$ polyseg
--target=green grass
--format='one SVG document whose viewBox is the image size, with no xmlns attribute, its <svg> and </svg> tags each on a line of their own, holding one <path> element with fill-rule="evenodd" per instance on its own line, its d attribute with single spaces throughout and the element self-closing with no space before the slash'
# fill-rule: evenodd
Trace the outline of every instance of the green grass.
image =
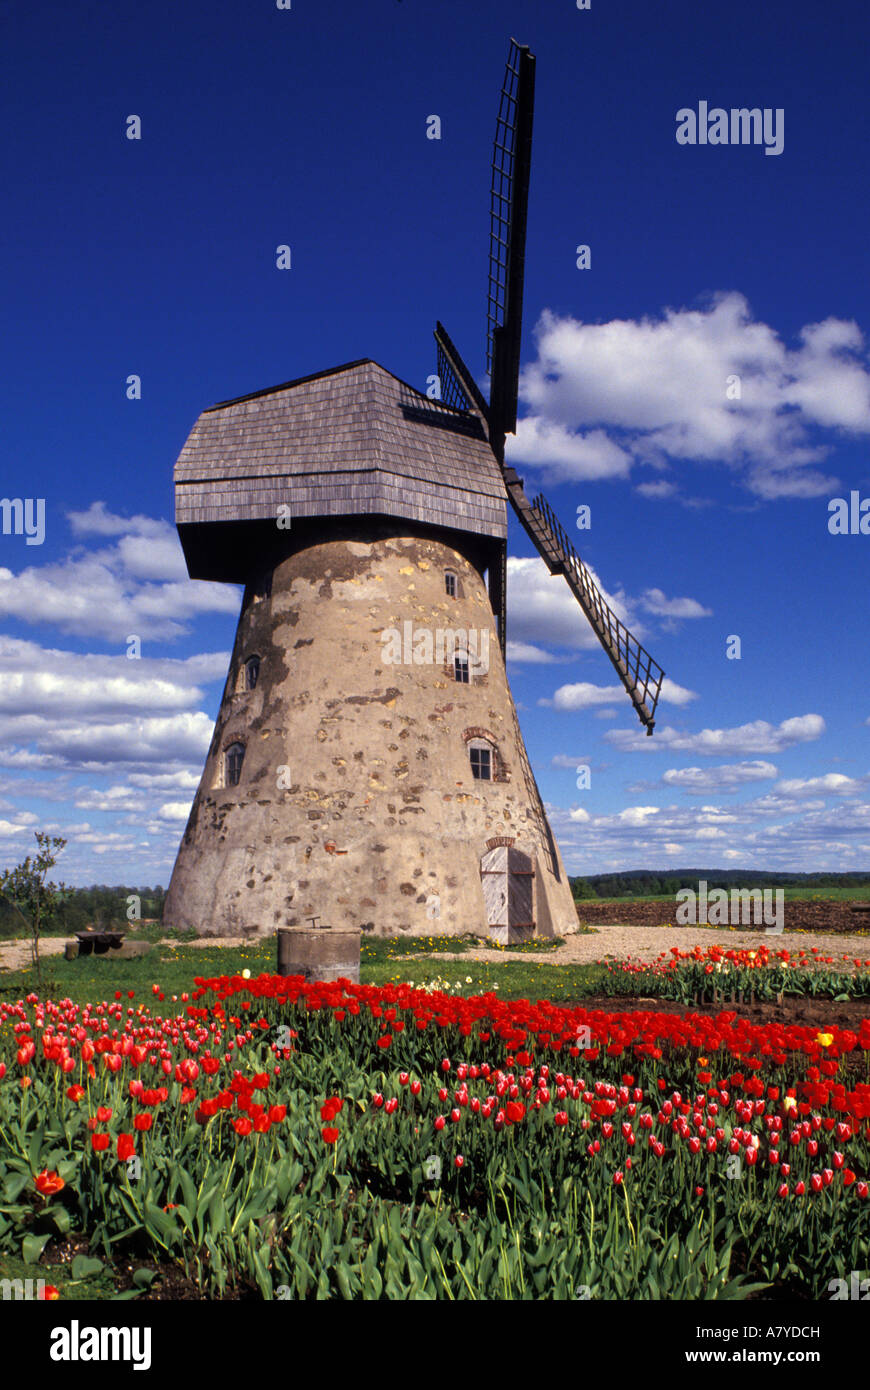
<svg viewBox="0 0 870 1390">
<path fill-rule="evenodd" d="M 50 957 L 43 971 L 42 996 L 57 998 L 69 997 L 76 1003 L 95 1002 L 112 996 L 116 990 L 135 993 L 134 1003 L 152 1003 L 152 984 L 158 983 L 165 996 L 164 1010 L 174 994 L 191 991 L 194 977 L 238 973 L 249 968 L 252 976 L 275 971 L 275 944 L 270 940 L 237 948 L 218 947 L 194 948 L 183 945 L 156 947 L 147 957 L 128 961 L 92 956 L 67 961 L 62 957 Z M 376 984 L 412 979 L 424 983 L 439 974 L 453 985 L 460 980 L 463 995 L 494 990 L 503 998 L 570 1000 L 601 991 L 608 979 L 604 966 L 543 965 L 518 958 L 490 964 L 467 961 L 438 961 L 446 946 L 431 948 L 429 938 L 368 938 L 362 942 L 361 982 Z M 34 972 L 30 969 L 0 974 L 0 998 L 20 998 L 35 988 Z M 395 957 L 412 952 L 419 956 L 419 966 L 414 960 L 400 961 Z M 454 950 L 460 943 L 447 938 Z"/>
<path fill-rule="evenodd" d="M 417 955 L 432 956 L 443 954 L 462 954 L 475 949 L 498 950 L 508 955 L 539 954 L 558 949 L 565 942 L 563 937 L 545 938 L 534 938 L 525 942 L 508 946 L 500 946 L 496 943 L 469 933 L 461 935 L 443 935 L 424 937 L 366 937 L 361 944 L 361 966 L 380 965 Z"/>
<path fill-rule="evenodd" d="M 809 893 L 806 888 L 796 887 L 785 887 L 781 889 L 785 901 L 827 902 L 862 901 L 870 900 L 870 892 L 864 887 L 853 885 L 852 887 L 836 886 Z M 574 898 L 575 904 L 578 908 L 589 907 L 607 907 L 613 904 L 636 902 L 659 902 L 676 905 L 676 894 L 660 894 L 652 895 L 630 894 L 617 897 Z M 765 888 L 763 880 L 748 882 L 746 887 Z"/>
<path fill-rule="evenodd" d="M 248 968 L 252 975 L 274 971 L 276 966 L 274 942 L 253 943 L 240 948 L 215 947 L 195 948 L 182 945 L 157 947 L 146 957 L 134 960 L 119 960 L 111 955 L 81 957 L 69 962 L 61 956 L 43 958 L 42 993 L 45 997 L 61 998 L 68 996 L 78 1003 L 99 1001 L 119 990 L 123 993 L 134 990 L 137 1002 L 148 1002 L 152 997 L 152 984 L 159 984 L 168 1002 L 172 995 L 191 990 L 194 977 L 238 973 Z M 17 998 L 35 988 L 35 973 L 31 968 L 20 971 L 0 973 L 0 998 Z"/>
</svg>

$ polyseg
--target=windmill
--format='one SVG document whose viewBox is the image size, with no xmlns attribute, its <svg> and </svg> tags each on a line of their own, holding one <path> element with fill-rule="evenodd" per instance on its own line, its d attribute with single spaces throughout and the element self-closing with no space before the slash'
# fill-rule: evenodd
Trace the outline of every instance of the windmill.
<svg viewBox="0 0 870 1390">
<path fill-rule="evenodd" d="M 440 397 L 434 400 L 367 358 L 213 405 L 200 414 L 175 465 L 176 523 L 191 578 L 244 584 L 244 597 L 220 711 L 166 897 L 164 922 L 208 935 L 265 935 L 316 916 L 332 925 L 391 935 L 471 931 L 504 943 L 577 930 L 571 890 L 524 745 L 504 665 L 508 498 L 552 574 L 563 574 L 615 666 L 642 721 L 651 733 L 663 674 L 609 607 L 543 497 L 529 504 L 517 473 L 504 463 L 504 437 L 516 428 L 524 251 L 535 59 L 512 41 L 497 123 L 491 192 L 487 402 L 440 322 L 435 329 Z"/>
</svg>

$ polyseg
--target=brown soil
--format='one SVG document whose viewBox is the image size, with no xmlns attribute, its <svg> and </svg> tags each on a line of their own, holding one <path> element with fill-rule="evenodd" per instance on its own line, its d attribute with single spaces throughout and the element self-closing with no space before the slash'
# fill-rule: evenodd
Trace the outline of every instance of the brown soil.
<svg viewBox="0 0 870 1390">
<path fill-rule="evenodd" d="M 852 910 L 852 903 L 848 901 L 784 900 L 783 909 L 784 933 L 801 932 L 831 934 L 859 934 L 870 935 L 870 912 L 857 912 Z M 675 901 L 649 901 L 609 902 L 605 900 L 583 901 L 577 905 L 578 918 L 581 922 L 592 926 L 616 923 L 647 927 L 675 926 L 677 905 Z M 724 927 L 715 929 L 726 936 L 739 928 Z"/>
<path fill-rule="evenodd" d="M 590 1010 L 602 1010 L 609 1013 L 642 1011 L 684 1014 L 691 1013 L 712 1017 L 723 1011 L 733 1012 L 755 1024 L 775 1023 L 785 1025 L 822 1027 L 829 1024 L 856 1031 L 863 1019 L 870 1017 L 870 998 L 835 1002 L 830 999 L 786 996 L 781 1004 L 776 1002 L 697 1004 L 686 1006 L 674 1001 L 648 997 L 625 998 L 601 995 L 597 995 L 571 1001 L 570 1006 Z"/>
<path fill-rule="evenodd" d="M 106 1263 L 105 1274 L 112 1276 L 118 1294 L 137 1287 L 133 1281 L 133 1274 L 140 1269 L 146 1269 L 156 1274 L 151 1286 L 139 1290 L 139 1301 L 213 1301 L 209 1293 L 192 1277 L 187 1275 L 179 1266 L 166 1262 L 160 1263 L 148 1258 L 117 1256 L 117 1262 L 113 1267 Z M 52 1267 L 70 1265 L 76 1256 L 94 1254 L 98 1258 L 105 1258 L 100 1252 L 90 1252 L 88 1238 L 78 1232 L 51 1242 L 44 1249 L 40 1264 Z M 226 1290 L 220 1301 L 261 1300 L 260 1292 L 252 1287 L 243 1286 Z M 83 1291 L 78 1297 L 86 1299 L 88 1295 Z"/>
</svg>

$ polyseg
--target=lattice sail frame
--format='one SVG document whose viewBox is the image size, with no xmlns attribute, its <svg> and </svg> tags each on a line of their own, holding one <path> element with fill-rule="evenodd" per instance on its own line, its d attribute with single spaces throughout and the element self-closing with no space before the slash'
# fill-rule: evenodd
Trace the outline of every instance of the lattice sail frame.
<svg viewBox="0 0 870 1390">
<path fill-rule="evenodd" d="M 490 235 L 487 319 L 486 365 L 488 374 L 492 377 L 495 331 L 505 323 L 513 200 L 514 178 L 517 148 L 517 102 L 521 48 L 512 37 L 500 99 L 493 149 L 490 201 Z"/>
<path fill-rule="evenodd" d="M 450 359 L 447 355 L 444 344 L 436 330 L 436 370 L 440 387 L 440 398 L 442 403 L 460 410 L 467 411 L 472 407 L 468 395 L 454 369 Z"/>
<path fill-rule="evenodd" d="M 620 620 L 605 599 L 543 495 L 539 494 L 532 503 L 532 512 L 545 531 L 552 547 L 556 570 L 561 569 L 603 646 L 607 652 L 648 734 L 653 733 L 655 712 L 664 677 L 663 670 Z"/>
</svg>

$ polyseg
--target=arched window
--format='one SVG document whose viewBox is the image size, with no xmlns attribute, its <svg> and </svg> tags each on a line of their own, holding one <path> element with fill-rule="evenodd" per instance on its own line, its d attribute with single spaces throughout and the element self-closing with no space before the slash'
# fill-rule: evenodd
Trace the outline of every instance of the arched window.
<svg viewBox="0 0 870 1390">
<path fill-rule="evenodd" d="M 456 598 L 458 594 L 457 574 L 452 571 L 445 571 L 445 588 L 447 596 Z"/>
<path fill-rule="evenodd" d="M 227 747 L 224 753 L 224 786 L 234 786 L 239 784 L 245 751 L 244 745 L 238 741 Z"/>
<path fill-rule="evenodd" d="M 464 652 L 455 654 L 453 663 L 455 680 L 460 683 L 470 683 L 470 679 L 468 655 Z"/>
<path fill-rule="evenodd" d="M 249 691 L 254 690 L 257 684 L 260 666 L 260 658 L 257 656 L 252 656 L 245 662 L 244 675 L 244 689 Z"/>
<path fill-rule="evenodd" d="M 494 760 L 492 747 L 482 739 L 476 738 L 471 741 L 468 746 L 472 775 L 475 780 L 493 780 L 493 768 Z"/>
</svg>

